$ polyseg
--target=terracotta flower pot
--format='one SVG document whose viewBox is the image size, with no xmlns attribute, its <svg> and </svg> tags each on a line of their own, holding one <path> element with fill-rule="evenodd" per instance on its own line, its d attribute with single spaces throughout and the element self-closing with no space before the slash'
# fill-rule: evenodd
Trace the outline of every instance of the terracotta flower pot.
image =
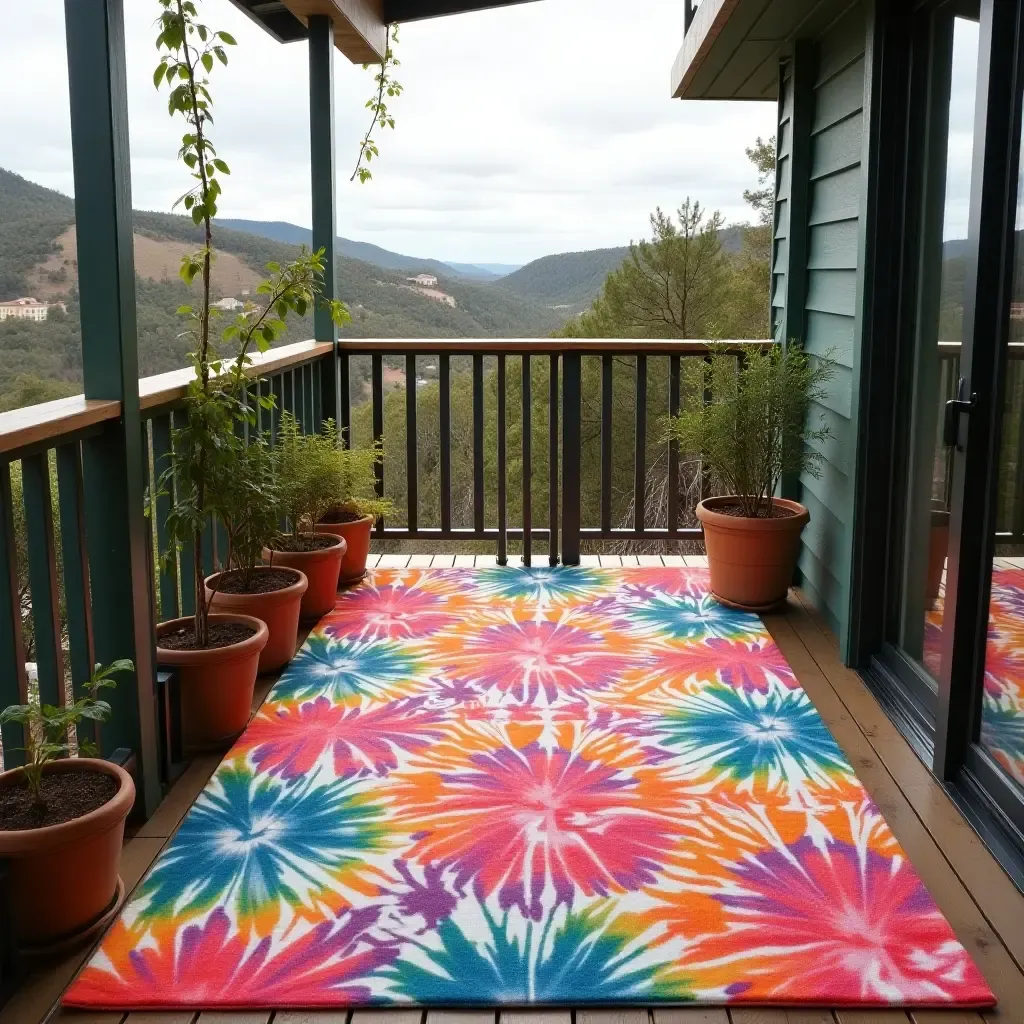
<svg viewBox="0 0 1024 1024">
<path fill-rule="evenodd" d="M 222 573 L 214 573 L 205 580 L 208 600 L 212 592 L 211 608 L 220 612 L 250 616 L 264 622 L 269 630 L 269 638 L 259 655 L 259 673 L 276 671 L 294 657 L 302 597 L 307 590 L 308 582 L 304 574 L 296 569 L 289 569 L 297 578 L 292 585 L 281 589 L 264 593 L 243 594 L 225 593 L 215 588 Z M 255 568 L 257 573 L 274 571 L 268 566 Z"/>
<path fill-rule="evenodd" d="M 301 598 L 300 617 L 304 619 L 319 619 L 334 609 L 342 563 L 347 550 L 347 543 L 343 537 L 335 536 L 337 543 L 330 547 L 308 551 L 295 551 L 265 548 L 263 552 L 264 561 L 274 567 L 287 567 L 299 570 L 307 577 L 308 587 Z M 319 531 L 319 536 L 332 536 L 324 531 Z"/>
<path fill-rule="evenodd" d="M 792 514 L 769 518 L 751 518 L 727 514 L 715 509 L 737 503 L 733 495 L 705 499 L 697 505 L 696 514 L 703 527 L 710 572 L 710 583 L 713 594 L 725 603 L 745 610 L 760 611 L 771 609 L 785 600 L 799 552 L 800 534 L 810 518 L 807 508 L 796 502 L 779 498 L 774 499 L 774 505 L 787 510 Z"/>
<path fill-rule="evenodd" d="M 256 630 L 254 635 L 234 645 L 202 650 L 170 650 L 159 646 L 159 637 L 193 623 L 190 616 L 160 623 L 157 628 L 157 660 L 159 665 L 176 668 L 179 679 L 183 728 L 187 747 L 206 748 L 221 745 L 241 733 L 248 724 L 260 656 L 269 639 L 269 630 L 263 621 L 246 615 L 209 613 L 209 623 L 242 623 Z"/>
<path fill-rule="evenodd" d="M 347 548 L 340 570 L 339 585 L 347 585 L 360 581 L 365 574 L 373 524 L 373 517 L 368 516 L 349 522 L 322 522 L 315 525 L 316 532 L 339 535 L 346 540 Z"/>
<path fill-rule="evenodd" d="M 16 831 L 0 830 L 0 856 L 8 861 L 10 873 L 7 888 L 15 940 L 19 946 L 33 948 L 57 945 L 67 949 L 77 938 L 84 942 L 112 912 L 120 887 L 118 872 L 125 822 L 136 798 L 132 777 L 122 768 L 110 762 L 88 758 L 67 758 L 48 763 L 43 772 L 49 774 L 85 769 L 114 777 L 119 789 L 108 802 L 82 816 L 57 825 Z M 15 769 L 0 774 L 0 788 L 22 783 L 22 773 Z"/>
</svg>

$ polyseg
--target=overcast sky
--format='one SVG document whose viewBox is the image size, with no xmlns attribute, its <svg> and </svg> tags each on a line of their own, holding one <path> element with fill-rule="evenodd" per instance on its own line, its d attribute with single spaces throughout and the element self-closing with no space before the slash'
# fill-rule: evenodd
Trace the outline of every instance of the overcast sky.
<svg viewBox="0 0 1024 1024">
<path fill-rule="evenodd" d="M 543 0 L 510 8 L 405 25 L 398 50 L 405 93 L 394 106 L 398 128 L 379 137 L 382 155 L 369 185 L 348 183 L 359 139 L 366 127 L 363 105 L 372 89 L 371 74 L 337 56 L 338 233 L 412 255 L 455 261 L 523 263 L 547 253 L 619 245 L 646 234 L 648 213 L 657 205 L 674 209 L 688 194 L 734 221 L 748 219 L 741 192 L 756 181 L 743 149 L 773 131 L 774 103 L 685 103 L 669 98 L 669 70 L 682 40 L 683 0 Z M 225 0 L 202 0 L 201 13 L 208 24 L 237 36 L 228 69 L 215 68 L 213 85 L 217 119 L 214 141 L 234 172 L 225 182 L 222 215 L 309 224 L 307 55 L 304 44 L 278 45 Z M 70 194 L 72 183 L 62 0 L 5 1 L 0 61 L 7 87 L 0 111 L 0 166 Z M 168 119 L 164 100 L 153 90 L 155 0 L 125 0 L 134 206 L 167 211 L 188 180 L 174 156 L 182 128 Z"/>
</svg>

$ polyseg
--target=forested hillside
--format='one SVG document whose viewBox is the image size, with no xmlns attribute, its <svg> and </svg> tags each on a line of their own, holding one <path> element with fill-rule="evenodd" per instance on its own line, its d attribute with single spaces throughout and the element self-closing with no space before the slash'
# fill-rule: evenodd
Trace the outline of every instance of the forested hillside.
<svg viewBox="0 0 1024 1024">
<path fill-rule="evenodd" d="M 0 323 L 0 410 L 77 392 L 81 367 L 73 200 L 0 168 L 0 300 L 27 294 L 67 304 L 67 316 L 56 311 L 43 323 L 9 320 Z M 395 338 L 545 336 L 562 326 L 566 316 L 544 305 L 456 275 L 440 276 L 439 289 L 455 298 L 455 308 L 412 290 L 404 272 L 386 270 L 360 260 L 341 258 L 338 267 L 338 292 L 350 307 L 353 321 L 344 329 L 346 336 Z M 137 279 L 136 286 L 140 373 L 147 376 L 185 365 L 189 344 L 175 310 L 195 297 L 176 275 L 181 253 L 201 245 L 200 231 L 187 217 L 137 210 L 134 216 Z M 287 262 L 299 252 L 298 246 L 218 226 L 214 244 L 220 255 L 213 278 L 221 294 L 242 297 L 243 290 L 254 290 L 268 261 Z M 312 336 L 311 318 L 294 322 L 280 344 Z"/>
</svg>

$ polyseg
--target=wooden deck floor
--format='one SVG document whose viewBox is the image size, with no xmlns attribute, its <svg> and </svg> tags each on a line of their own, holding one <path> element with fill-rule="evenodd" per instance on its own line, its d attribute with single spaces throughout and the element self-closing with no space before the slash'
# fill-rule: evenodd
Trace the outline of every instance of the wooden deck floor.
<svg viewBox="0 0 1024 1024">
<path fill-rule="evenodd" d="M 1022 1024 L 1024 1020 L 1024 899 L 857 677 L 839 662 L 834 637 L 798 591 L 792 591 L 786 611 L 764 617 L 766 625 L 964 946 L 970 951 L 1000 1001 L 999 1009 L 983 1013 L 956 1011 L 858 1011 L 828 1008 L 723 1010 L 714 1008 L 595 1010 L 558 1009 L 533 1012 L 451 1011 L 280 1011 L 93 1014 L 57 1010 L 55 1004 L 82 959 L 76 956 L 31 978 L 0 1013 L 0 1024 L 28 1024 L 49 1019 L 64 1024 L 983 1024 Z M 129 889 L 134 887 L 176 827 L 218 763 L 216 757 L 196 759 L 155 815 L 125 846 L 121 872 Z M 373 555 L 371 559 L 383 567 L 495 565 L 494 556 Z M 706 565 L 703 556 L 584 556 L 584 564 L 696 566 Z M 256 697 L 261 702 L 271 684 L 267 680 Z"/>
</svg>

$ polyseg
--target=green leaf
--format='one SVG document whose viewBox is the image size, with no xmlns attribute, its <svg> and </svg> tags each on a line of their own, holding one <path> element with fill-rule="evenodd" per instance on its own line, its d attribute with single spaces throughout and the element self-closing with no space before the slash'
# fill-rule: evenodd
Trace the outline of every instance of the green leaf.
<svg viewBox="0 0 1024 1024">
<path fill-rule="evenodd" d="M 216 34 L 221 40 L 229 45 L 236 45 L 236 41 L 233 36 L 226 32 L 221 31 Z"/>
</svg>

